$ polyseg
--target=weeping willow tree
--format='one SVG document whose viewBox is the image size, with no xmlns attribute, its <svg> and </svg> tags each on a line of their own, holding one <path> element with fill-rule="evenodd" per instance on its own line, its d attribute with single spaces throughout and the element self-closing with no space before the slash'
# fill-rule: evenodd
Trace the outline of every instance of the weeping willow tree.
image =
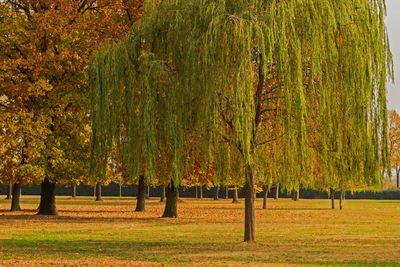
<svg viewBox="0 0 400 267">
<path fill-rule="evenodd" d="M 369 187 L 379 188 L 381 184 L 384 172 L 390 171 L 390 161 L 388 153 L 388 139 L 386 87 L 387 78 L 393 79 L 392 61 L 387 34 L 383 20 L 385 9 L 384 1 L 363 1 L 355 4 L 356 11 L 336 15 L 333 21 L 336 25 L 333 29 L 322 29 L 326 33 L 320 43 L 324 47 L 332 47 L 335 52 L 324 64 L 318 65 L 318 71 L 323 73 L 314 84 L 314 89 L 317 95 L 308 99 L 309 123 L 313 138 L 310 138 L 310 144 L 314 150 L 315 170 L 319 177 L 315 180 L 317 187 L 330 190 L 332 197 L 335 190 L 339 190 L 342 196 L 343 190 L 360 190 Z M 344 2 L 338 2 L 338 7 L 342 10 L 346 10 L 348 3 Z"/>
<path fill-rule="evenodd" d="M 352 179 L 365 179 L 362 175 L 369 174 L 367 179 L 375 179 L 380 171 L 387 166 L 386 115 L 385 83 L 389 70 L 390 62 L 386 31 L 383 19 L 385 9 L 383 0 L 336 1 L 308 0 L 273 1 L 259 0 L 150 0 L 145 3 L 144 17 L 134 24 L 128 36 L 120 42 L 100 48 L 92 57 L 89 72 L 92 91 L 93 129 L 92 170 L 98 177 L 104 177 L 110 148 L 114 145 L 122 146 L 131 177 L 144 176 L 150 182 L 156 179 L 169 181 L 169 190 L 175 190 L 189 164 L 185 156 L 189 144 L 196 140 L 196 149 L 191 158 L 199 157 L 205 162 L 213 162 L 218 176 L 230 175 L 243 177 L 245 188 L 245 241 L 255 240 L 254 202 L 255 196 L 254 186 L 259 175 L 273 175 L 281 177 L 293 188 L 298 187 L 301 179 L 313 179 L 316 169 L 312 159 L 316 158 L 322 169 L 331 171 L 323 174 Z M 167 201 L 166 210 L 177 203 Z M 271 142 L 279 141 L 271 151 Z M 317 124 L 319 137 L 314 137 Z M 317 139 L 310 145 L 310 138 Z M 355 173 L 359 176 L 344 176 Z M 237 162 L 233 169 L 231 162 Z"/>
</svg>

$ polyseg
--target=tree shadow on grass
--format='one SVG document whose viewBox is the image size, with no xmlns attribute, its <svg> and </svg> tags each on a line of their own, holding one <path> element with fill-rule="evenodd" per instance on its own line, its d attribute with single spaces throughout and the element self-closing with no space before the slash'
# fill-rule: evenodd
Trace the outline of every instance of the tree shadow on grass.
<svg viewBox="0 0 400 267">
<path fill-rule="evenodd" d="M 316 208 L 310 207 L 276 207 L 268 208 L 267 206 L 267 210 L 280 210 L 287 211 L 285 210 L 297 211 L 295 210 L 304 211 L 310 211 L 327 210 L 331 210 L 333 209 L 328 207 L 326 208 L 320 208 L 314 207 Z"/>
<path fill-rule="evenodd" d="M 0 213 L 15 214 L 16 212 L 36 212 L 39 210 L 35 209 L 21 209 L 21 211 L 17 211 L 15 212 L 14 210 L 13 212 L 9 210 L 11 209 L 0 209 Z"/>
<path fill-rule="evenodd" d="M 45 259 L 49 259 L 53 258 L 57 255 L 61 255 L 65 259 L 70 259 L 105 258 L 109 257 L 120 260 L 131 260 L 179 264 L 190 261 L 189 257 L 182 258 L 183 253 L 192 255 L 214 251 L 215 243 L 199 244 L 187 242 L 182 242 L 178 240 L 172 240 L 168 242 L 160 241 L 134 241 L 130 242 L 126 241 L 110 240 L 29 240 L 4 239 L 0 239 L 0 249 L 4 255 L 13 255 L 13 257 L 22 258 L 26 260 Z M 221 244 L 217 249 L 224 250 Z M 29 254 L 25 253 L 29 250 Z"/>
<path fill-rule="evenodd" d="M 15 220 L 35 222 L 46 220 L 46 223 L 52 222 L 56 222 L 61 224 L 66 223 L 70 224 L 91 223 L 119 223 L 117 222 L 126 223 L 142 222 L 149 223 L 169 223 L 169 220 L 164 218 L 158 217 L 91 217 L 69 216 L 65 216 L 61 215 L 55 216 L 37 215 L 19 214 L 12 214 L 11 212 L 6 212 L 8 214 L 0 216 L 0 225 L 6 225 L 11 220 Z"/>
<path fill-rule="evenodd" d="M 176 264 L 180 265 L 205 263 L 203 265 L 220 262 L 228 262 L 235 265 L 252 263 L 309 264 L 343 266 L 399 266 L 392 262 L 367 262 L 342 259 L 337 261 L 330 259 L 324 261 L 319 258 L 312 260 L 313 252 L 304 247 L 300 247 L 295 250 L 286 250 L 284 246 L 269 246 L 272 244 L 249 243 L 235 243 L 217 242 L 210 240 L 200 242 L 172 237 L 164 241 L 153 241 L 135 240 L 131 241 L 115 240 L 93 240 L 87 239 L 75 240 L 47 240 L 41 239 L 37 240 L 17 239 L 0 239 L 0 260 L 16 259 L 33 260 L 44 260 L 49 259 L 70 260 L 112 258 L 112 259 L 145 262 L 154 262 L 166 264 Z"/>
</svg>

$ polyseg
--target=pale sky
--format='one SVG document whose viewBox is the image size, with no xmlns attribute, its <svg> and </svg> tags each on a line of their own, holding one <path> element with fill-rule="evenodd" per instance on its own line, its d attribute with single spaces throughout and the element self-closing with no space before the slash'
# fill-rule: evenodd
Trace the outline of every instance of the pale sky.
<svg viewBox="0 0 400 267">
<path fill-rule="evenodd" d="M 389 35 L 391 50 L 393 55 L 395 78 L 395 85 L 389 84 L 388 87 L 388 103 L 389 109 L 396 109 L 399 114 L 400 112 L 400 0 L 386 0 L 387 8 L 387 14 L 386 23 Z"/>
</svg>

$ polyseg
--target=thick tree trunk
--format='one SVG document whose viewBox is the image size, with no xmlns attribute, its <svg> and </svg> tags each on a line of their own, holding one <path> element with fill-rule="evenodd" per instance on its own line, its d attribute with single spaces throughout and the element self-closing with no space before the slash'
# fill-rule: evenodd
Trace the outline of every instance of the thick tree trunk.
<svg viewBox="0 0 400 267">
<path fill-rule="evenodd" d="M 335 209 L 334 194 L 335 192 L 333 188 L 330 188 L 330 193 L 331 199 L 332 209 Z"/>
<path fill-rule="evenodd" d="M 43 182 L 41 184 L 41 196 L 39 208 L 38 215 L 57 215 L 55 199 L 55 187 L 56 187 L 55 183 L 51 183 L 46 177 Z"/>
<path fill-rule="evenodd" d="M 9 183 L 7 187 L 7 191 L 6 198 L 4 199 L 9 200 L 11 199 L 12 191 L 12 187 L 13 187 L 12 183 Z"/>
<path fill-rule="evenodd" d="M 144 176 L 141 176 L 139 179 L 138 192 L 137 199 L 137 203 L 135 211 L 138 212 L 145 211 L 145 206 L 146 192 L 146 188 L 144 178 Z"/>
<path fill-rule="evenodd" d="M 344 190 L 341 190 L 340 193 L 340 210 L 342 210 L 342 204 L 344 192 Z"/>
<path fill-rule="evenodd" d="M 219 186 L 215 186 L 214 189 L 214 200 L 218 200 L 219 198 Z"/>
<path fill-rule="evenodd" d="M 20 202 L 21 188 L 21 184 L 19 183 L 15 183 L 17 184 L 13 184 L 12 190 L 12 194 L 11 209 L 10 211 L 21 211 Z"/>
<path fill-rule="evenodd" d="M 300 189 L 298 190 L 296 190 L 296 194 L 295 201 L 298 201 L 300 197 L 299 193 Z"/>
<path fill-rule="evenodd" d="M 174 184 L 172 180 L 171 181 L 167 189 L 166 200 L 166 204 L 164 212 L 162 217 L 173 218 L 177 218 L 177 207 L 179 194 L 178 189 Z"/>
<path fill-rule="evenodd" d="M 77 195 L 76 191 L 77 189 L 77 185 L 74 183 L 72 186 L 72 198 L 74 198 L 75 199 Z"/>
<path fill-rule="evenodd" d="M 267 207 L 267 203 L 268 191 L 268 187 L 266 186 L 264 186 L 263 197 L 263 209 L 266 209 Z"/>
<path fill-rule="evenodd" d="M 277 200 L 279 199 L 279 191 L 280 185 L 281 184 L 277 183 L 276 182 L 275 193 L 274 199 Z"/>
<path fill-rule="evenodd" d="M 199 198 L 202 199 L 203 197 L 203 186 L 201 186 L 203 185 L 199 186 Z"/>
<path fill-rule="evenodd" d="M 255 192 L 254 187 L 255 181 L 253 169 L 249 166 L 247 166 L 246 169 L 246 174 L 247 172 L 246 178 L 245 187 L 245 224 L 244 241 L 247 242 L 254 241 L 255 239 L 255 209 L 254 205 L 255 197 Z"/>
<path fill-rule="evenodd" d="M 234 188 L 233 193 L 233 199 L 232 203 L 239 203 L 238 198 L 238 192 L 237 188 Z"/>
<path fill-rule="evenodd" d="M 225 187 L 225 199 L 228 199 L 229 197 L 229 191 L 228 187 Z"/>
<path fill-rule="evenodd" d="M 163 184 L 161 187 L 161 191 L 160 202 L 164 202 L 165 200 L 166 192 L 165 187 Z"/>
<path fill-rule="evenodd" d="M 102 195 L 101 190 L 102 186 L 100 182 L 97 182 L 96 185 L 96 200 L 94 201 L 102 201 Z"/>
<path fill-rule="evenodd" d="M 291 196 L 292 194 L 292 199 L 293 201 L 297 201 L 296 196 L 297 198 L 297 194 L 296 190 L 292 190 Z"/>
</svg>

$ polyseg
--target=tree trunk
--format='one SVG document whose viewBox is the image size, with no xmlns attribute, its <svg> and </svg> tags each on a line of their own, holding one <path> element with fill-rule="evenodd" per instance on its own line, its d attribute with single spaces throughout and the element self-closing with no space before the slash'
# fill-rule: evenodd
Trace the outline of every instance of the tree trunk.
<svg viewBox="0 0 400 267">
<path fill-rule="evenodd" d="M 11 210 L 9 211 L 21 211 L 20 204 L 21 186 L 20 182 L 15 184 L 14 183 L 12 189 L 12 193 Z"/>
<path fill-rule="evenodd" d="M 298 201 L 299 199 L 299 193 L 300 189 L 298 190 L 296 190 L 296 197 L 295 201 Z"/>
<path fill-rule="evenodd" d="M 331 201 L 332 205 L 332 209 L 335 209 L 334 196 L 334 192 L 335 192 L 333 188 L 330 188 Z"/>
<path fill-rule="evenodd" d="M 102 197 L 101 190 L 102 186 L 100 182 L 97 182 L 96 185 L 96 200 L 94 201 L 102 201 Z"/>
<path fill-rule="evenodd" d="M 274 199 L 277 200 L 279 199 L 279 192 L 280 184 L 278 183 L 276 183 L 275 194 Z"/>
<path fill-rule="evenodd" d="M 145 197 L 146 199 L 150 199 L 150 186 L 146 186 L 146 196 Z"/>
<path fill-rule="evenodd" d="M 396 168 L 397 183 L 397 188 L 400 188 L 400 168 Z"/>
<path fill-rule="evenodd" d="M 263 209 L 267 209 L 267 203 L 268 191 L 268 187 L 266 186 L 264 186 L 263 197 Z"/>
<path fill-rule="evenodd" d="M 246 174 L 247 172 L 246 178 L 245 187 L 245 224 L 244 241 L 247 242 L 254 241 L 255 239 L 255 210 L 254 206 L 255 196 L 254 183 L 255 185 L 253 169 L 249 166 L 247 166 L 246 169 Z"/>
<path fill-rule="evenodd" d="M 225 187 L 225 199 L 228 199 L 229 191 L 228 187 Z"/>
<path fill-rule="evenodd" d="M 340 210 L 342 210 L 342 204 L 344 192 L 344 190 L 341 190 L 340 193 Z"/>
<path fill-rule="evenodd" d="M 292 190 L 292 199 L 293 201 L 297 201 L 299 198 L 299 190 Z"/>
<path fill-rule="evenodd" d="M 9 183 L 7 187 L 7 191 L 6 198 L 4 199 L 9 200 L 11 199 L 12 191 L 12 187 L 13 187 L 12 183 Z"/>
<path fill-rule="evenodd" d="M 295 201 L 296 201 L 296 194 L 297 196 L 296 190 L 293 189 L 291 193 L 292 200 Z"/>
<path fill-rule="evenodd" d="M 232 203 L 239 203 L 238 198 L 238 192 L 237 188 L 234 188 L 233 195 L 233 199 Z"/>
<path fill-rule="evenodd" d="M 146 188 L 144 178 L 144 176 L 141 176 L 139 179 L 138 191 L 137 200 L 137 205 L 135 211 L 138 212 L 145 211 L 145 206 L 146 192 Z"/>
<path fill-rule="evenodd" d="M 203 197 L 203 189 L 202 191 L 203 187 L 202 185 L 200 186 L 199 187 L 199 198 L 202 199 Z"/>
<path fill-rule="evenodd" d="M 199 198 L 198 193 L 199 189 L 198 191 L 198 186 L 196 186 L 195 189 L 195 198 L 198 199 Z"/>
<path fill-rule="evenodd" d="M 75 199 L 77 195 L 76 191 L 77 187 L 78 186 L 74 183 L 72 186 L 72 198 L 74 198 Z"/>
<path fill-rule="evenodd" d="M 219 198 L 219 186 L 215 186 L 214 189 L 214 200 L 218 200 Z"/>
<path fill-rule="evenodd" d="M 41 196 L 39 208 L 38 215 L 57 215 L 55 199 L 55 187 L 56 187 L 55 183 L 51 183 L 46 177 L 43 182 L 41 184 Z"/>
<path fill-rule="evenodd" d="M 177 218 L 177 208 L 179 192 L 177 186 L 176 188 L 172 180 L 171 181 L 169 185 L 168 185 L 166 197 L 166 204 L 164 212 L 162 217 L 166 218 Z"/>
<path fill-rule="evenodd" d="M 161 187 L 161 193 L 160 202 L 164 202 L 166 194 L 165 186 L 163 184 Z"/>
</svg>

